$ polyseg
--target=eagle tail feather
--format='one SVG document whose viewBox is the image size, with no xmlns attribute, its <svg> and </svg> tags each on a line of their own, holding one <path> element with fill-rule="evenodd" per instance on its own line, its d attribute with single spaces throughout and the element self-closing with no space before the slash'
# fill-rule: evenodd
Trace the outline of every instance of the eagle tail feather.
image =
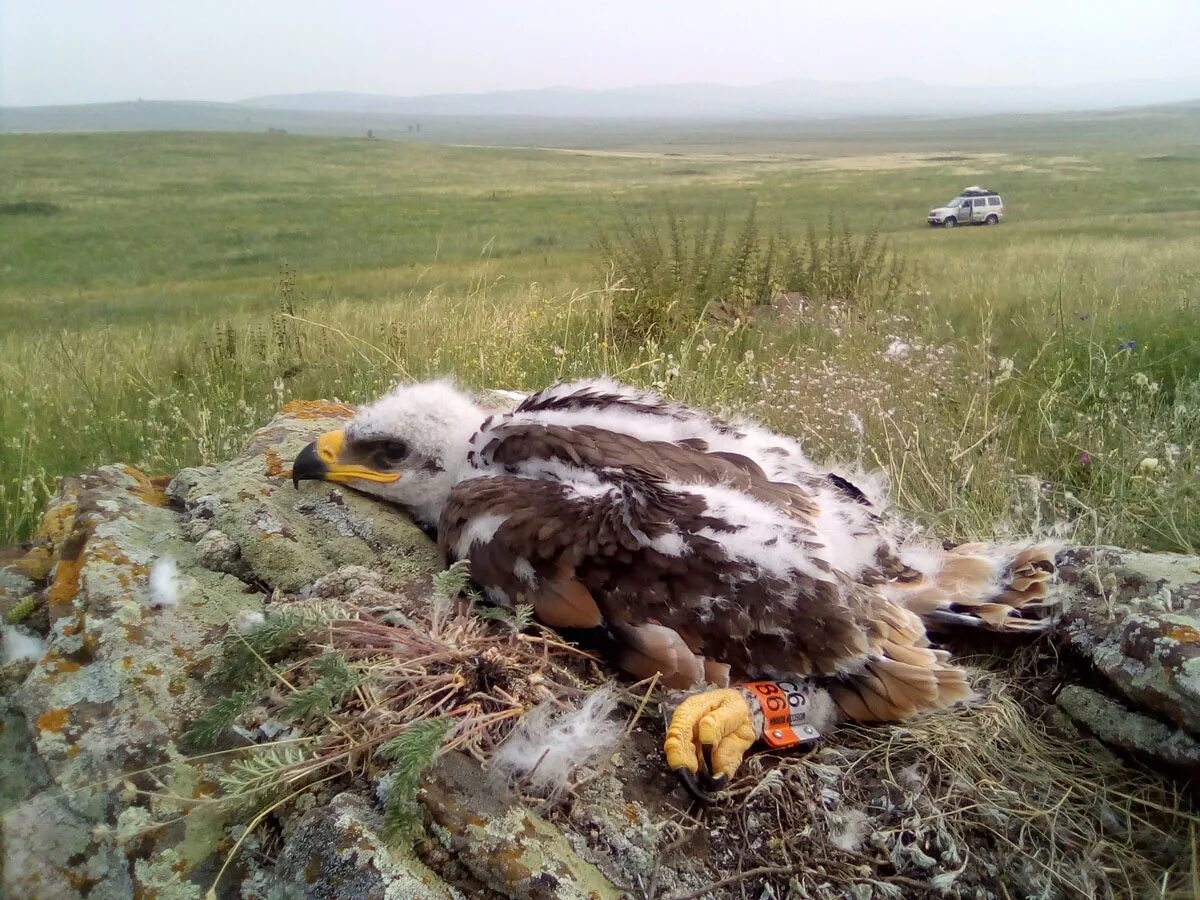
<svg viewBox="0 0 1200 900">
<path fill-rule="evenodd" d="M 830 694 L 846 718 L 866 722 L 903 720 L 927 711 L 949 706 L 967 697 L 970 692 L 965 670 L 951 662 L 947 651 L 931 647 L 921 618 L 906 607 L 884 601 L 876 607 L 868 639 L 870 650 L 862 666 L 841 674 L 830 687 Z"/>
<path fill-rule="evenodd" d="M 941 629 L 962 626 L 1006 632 L 1037 632 L 1047 629 L 1052 622 L 1050 589 L 1056 572 L 1054 547 L 1047 544 L 1035 544 L 1016 549 L 1009 546 L 977 543 L 962 545 L 941 553 L 921 578 L 907 583 L 893 583 L 887 592 L 893 599 L 919 615 L 928 627 Z"/>
</svg>

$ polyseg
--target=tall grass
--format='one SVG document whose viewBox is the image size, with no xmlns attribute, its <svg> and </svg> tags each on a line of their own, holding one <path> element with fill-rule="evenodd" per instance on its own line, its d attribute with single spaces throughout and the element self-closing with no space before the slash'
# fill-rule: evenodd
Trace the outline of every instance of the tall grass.
<svg viewBox="0 0 1200 900">
<path fill-rule="evenodd" d="M 912 266 L 873 228 L 857 236 L 846 222 L 837 223 L 831 214 L 823 234 L 811 225 L 802 240 L 782 228 L 763 234 L 755 205 L 751 205 L 740 225 L 731 233 L 726 212 L 691 221 L 669 208 L 664 213 L 639 215 L 622 209 L 615 227 L 598 229 L 597 243 L 604 273 L 629 289 L 614 309 L 614 324 L 621 337 L 630 338 L 692 326 L 706 315 L 727 321 L 750 318 L 757 308 L 774 306 L 784 294 L 798 295 L 808 305 L 838 304 L 858 310 L 890 309 L 911 280 Z"/>
<path fill-rule="evenodd" d="M 451 373 L 469 386 L 529 389 L 560 379 L 609 374 L 730 415 L 749 414 L 804 440 L 812 456 L 863 462 L 890 472 L 898 505 L 944 538 L 960 540 L 1033 531 L 1154 549 L 1193 550 L 1200 544 L 1197 489 L 1200 382 L 1189 356 L 1198 312 L 1186 299 L 1143 314 L 1144 326 L 1159 333 L 1157 341 L 1131 345 L 1123 335 L 1124 308 L 1049 328 L 1046 309 L 1002 323 L 983 315 L 973 329 L 952 330 L 921 290 L 899 295 L 893 310 L 841 304 L 816 305 L 798 322 L 700 319 L 631 336 L 624 318 L 639 294 L 621 283 L 564 293 L 486 283 L 464 296 L 449 297 L 436 290 L 390 297 L 371 305 L 308 298 L 292 272 L 277 280 L 278 306 L 270 316 L 231 317 L 203 329 L 51 335 L 22 345 L 1 365 L 0 541 L 18 540 L 29 533 L 56 476 L 118 459 L 157 473 L 229 456 L 288 399 L 325 396 L 356 403 L 372 397 L 396 380 Z"/>
</svg>

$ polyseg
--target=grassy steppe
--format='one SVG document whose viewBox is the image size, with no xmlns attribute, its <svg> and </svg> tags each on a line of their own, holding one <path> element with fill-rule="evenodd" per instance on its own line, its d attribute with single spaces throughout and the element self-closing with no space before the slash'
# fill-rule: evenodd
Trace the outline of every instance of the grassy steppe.
<svg viewBox="0 0 1200 900">
<path fill-rule="evenodd" d="M 746 411 L 805 438 L 815 456 L 834 454 L 890 469 L 899 502 L 950 539 L 1034 529 L 1181 551 L 1200 545 L 1196 436 L 1200 427 L 1200 161 L 1194 140 L 1198 114 L 1181 113 L 1146 130 L 1090 126 L 1075 116 L 1036 131 L 1000 119 L 939 127 L 919 124 L 793 135 L 744 126 L 709 142 L 582 151 L 473 147 L 274 135 L 188 133 L 0 135 L 0 543 L 27 535 L 56 476 L 118 459 L 160 472 L 227 454 L 288 397 L 321 395 L 361 401 L 400 376 L 452 372 L 474 384 L 523 388 L 561 377 L 607 372 L 727 411 Z M 728 213 L 732 228 L 754 200 L 761 227 L 800 234 L 835 213 L 858 235 L 876 227 L 915 268 L 904 294 L 885 308 L 865 308 L 845 297 L 816 298 L 799 320 L 764 314 L 747 323 L 692 321 L 652 339 L 628 339 L 613 329 L 612 307 L 629 303 L 637 282 L 606 269 L 595 238 L 621 211 L 650 214 L 669 207 L 689 219 Z M 922 224 L 927 207 L 978 181 L 1004 191 L 1010 220 L 1000 227 L 933 231 Z M 586 135 L 564 127 L 562 144 L 585 144 Z"/>
</svg>

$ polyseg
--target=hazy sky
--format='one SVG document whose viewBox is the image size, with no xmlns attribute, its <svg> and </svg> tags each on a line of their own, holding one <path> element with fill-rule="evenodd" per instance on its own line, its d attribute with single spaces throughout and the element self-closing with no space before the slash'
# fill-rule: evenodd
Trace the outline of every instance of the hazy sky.
<svg viewBox="0 0 1200 900">
<path fill-rule="evenodd" d="M 697 81 L 744 84 L 795 77 L 850 81 L 905 76 L 946 84 L 1066 83 L 1200 76 L 1200 0 L 844 0 L 760 2 L 756 0 L 586 0 L 494 0 L 342 0 L 0 0 L 0 105 L 72 103 L 144 98 L 233 100 L 260 94 L 336 90 L 406 95 L 567 85 L 592 88 Z"/>
</svg>

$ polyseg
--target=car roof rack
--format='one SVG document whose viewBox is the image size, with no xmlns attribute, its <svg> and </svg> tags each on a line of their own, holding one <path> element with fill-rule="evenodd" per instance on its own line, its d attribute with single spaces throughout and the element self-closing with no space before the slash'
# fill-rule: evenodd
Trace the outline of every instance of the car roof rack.
<svg viewBox="0 0 1200 900">
<path fill-rule="evenodd" d="M 965 188 L 960 192 L 960 196 L 968 197 L 985 196 L 997 196 L 999 192 L 976 185 Z"/>
</svg>

